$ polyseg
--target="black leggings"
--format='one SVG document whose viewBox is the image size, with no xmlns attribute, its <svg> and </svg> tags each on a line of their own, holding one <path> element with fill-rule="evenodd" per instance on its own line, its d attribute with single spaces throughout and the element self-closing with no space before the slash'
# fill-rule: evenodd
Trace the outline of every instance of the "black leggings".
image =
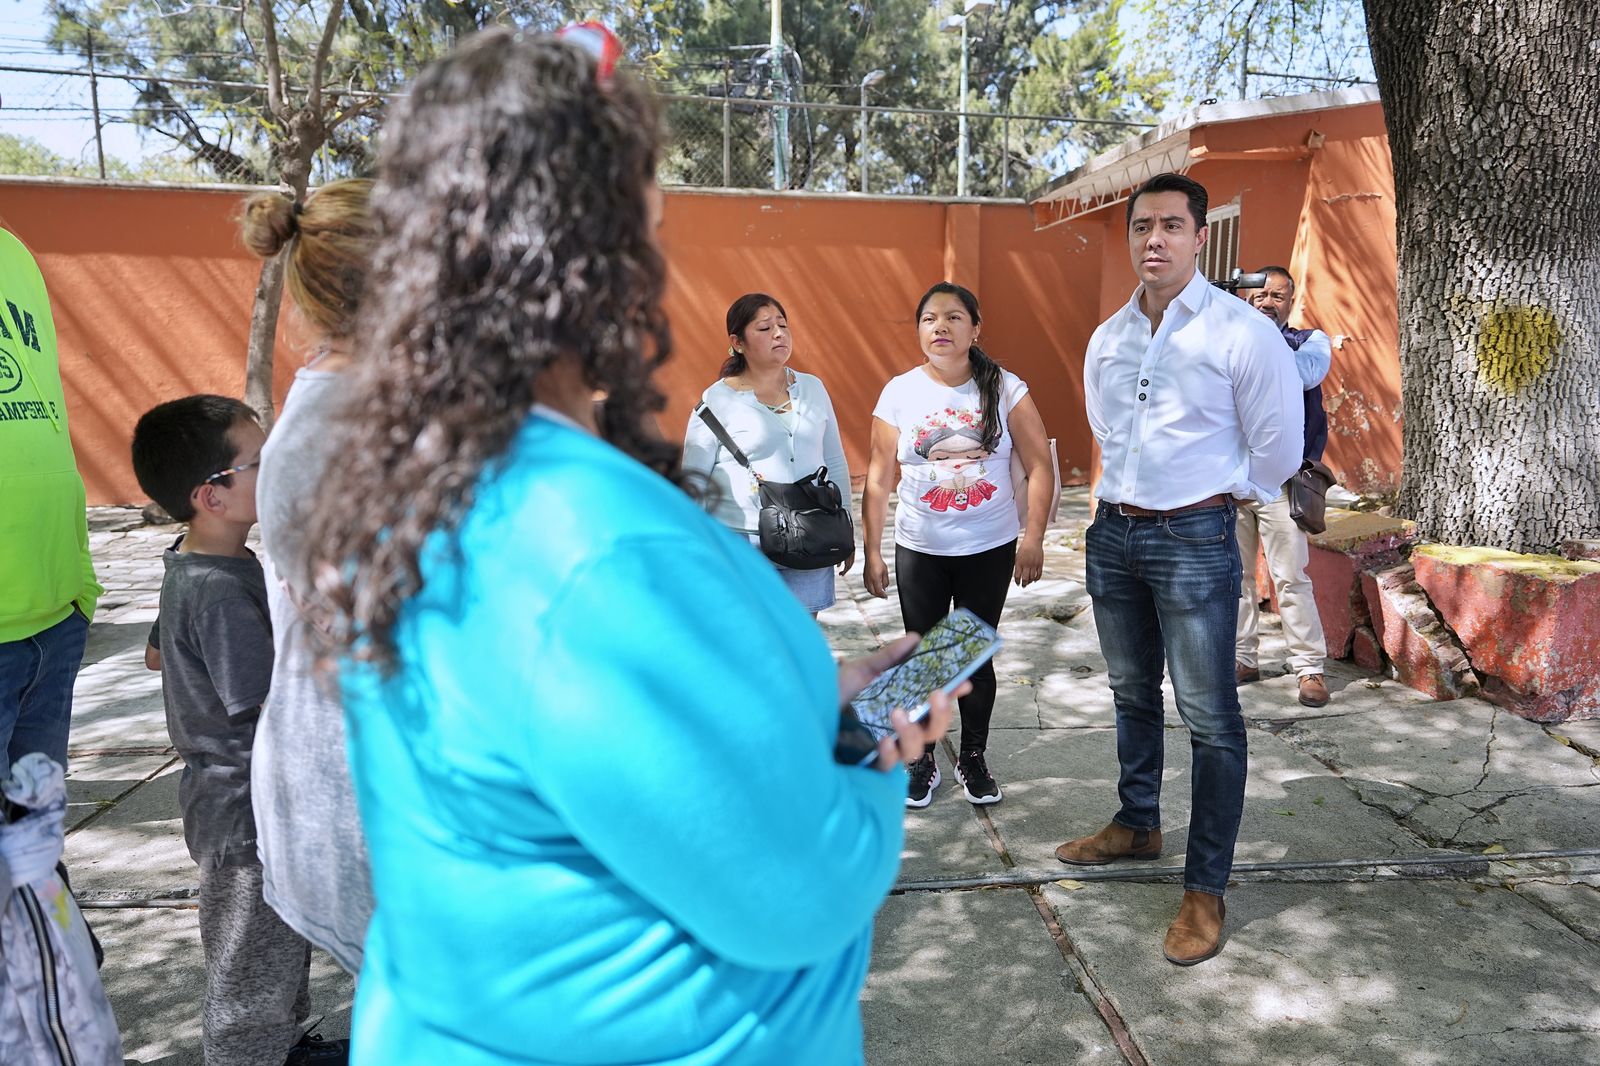
<svg viewBox="0 0 1600 1066">
<path fill-rule="evenodd" d="M 951 605 L 966 608 L 991 625 L 998 626 L 1012 579 L 1017 541 L 979 553 L 962 556 L 938 556 L 895 545 L 895 575 L 904 626 L 909 631 L 924 633 L 951 610 Z M 996 676 L 991 659 L 971 676 L 972 692 L 959 700 L 961 725 L 960 752 L 985 750 L 996 694 Z"/>
</svg>

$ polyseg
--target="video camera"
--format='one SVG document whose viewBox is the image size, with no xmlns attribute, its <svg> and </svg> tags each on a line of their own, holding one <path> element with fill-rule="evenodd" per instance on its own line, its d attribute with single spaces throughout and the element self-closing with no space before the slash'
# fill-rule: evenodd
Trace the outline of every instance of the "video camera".
<svg viewBox="0 0 1600 1066">
<path fill-rule="evenodd" d="M 1267 274 L 1263 272 L 1243 273 L 1239 268 L 1235 268 L 1229 278 L 1211 281 L 1213 285 L 1236 296 L 1239 289 L 1252 289 L 1265 287 L 1267 283 Z"/>
</svg>

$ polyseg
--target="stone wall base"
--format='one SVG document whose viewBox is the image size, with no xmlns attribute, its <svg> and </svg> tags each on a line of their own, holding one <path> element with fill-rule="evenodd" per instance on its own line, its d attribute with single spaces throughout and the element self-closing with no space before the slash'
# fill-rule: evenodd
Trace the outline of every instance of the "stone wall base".
<svg viewBox="0 0 1600 1066">
<path fill-rule="evenodd" d="M 1365 669 L 1385 673 L 1442 701 L 1477 693 L 1523 717 L 1544 723 L 1600 716 L 1600 543 L 1579 540 L 1562 545 L 1566 557 L 1525 555 L 1493 549 L 1419 545 L 1412 523 L 1379 515 L 1330 509 L 1327 532 L 1310 537 L 1310 575 L 1331 658 L 1352 660 Z M 1272 589 L 1264 574 L 1257 587 Z"/>
</svg>

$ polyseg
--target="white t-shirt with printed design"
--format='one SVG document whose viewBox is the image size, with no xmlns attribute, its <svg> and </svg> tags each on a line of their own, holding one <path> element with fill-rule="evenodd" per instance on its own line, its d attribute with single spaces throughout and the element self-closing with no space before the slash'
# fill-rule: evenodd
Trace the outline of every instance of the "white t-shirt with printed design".
<svg viewBox="0 0 1600 1066">
<path fill-rule="evenodd" d="M 981 450 L 982 404 L 976 379 L 953 389 L 934 378 L 923 365 L 892 379 L 884 388 L 872 415 L 897 428 L 900 471 L 895 533 L 896 544 L 931 555 L 956 556 L 975 554 L 1004 545 L 1018 537 L 1019 523 L 1011 476 L 1010 412 L 1029 390 L 1026 384 L 1012 372 L 1001 370 L 1001 435 L 992 453 Z"/>
</svg>

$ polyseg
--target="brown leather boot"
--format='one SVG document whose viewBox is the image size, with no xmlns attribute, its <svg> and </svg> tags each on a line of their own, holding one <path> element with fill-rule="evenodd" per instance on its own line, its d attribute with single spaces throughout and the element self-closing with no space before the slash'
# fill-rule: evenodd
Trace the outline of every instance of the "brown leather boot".
<svg viewBox="0 0 1600 1066">
<path fill-rule="evenodd" d="M 1194 891 L 1185 891 L 1178 914 L 1166 934 L 1164 945 L 1164 956 L 1175 965 L 1188 966 L 1207 960 L 1217 954 L 1221 947 L 1221 936 L 1226 910 L 1223 898 L 1213 894 Z"/>
<path fill-rule="evenodd" d="M 1324 707 L 1330 702 L 1330 694 L 1322 674 L 1314 674 L 1301 677 L 1298 683 L 1298 697 L 1301 704 L 1310 707 Z"/>
<path fill-rule="evenodd" d="M 1240 662 L 1236 661 L 1236 686 L 1261 681 L 1261 675 L 1258 667 L 1247 666 Z"/>
<path fill-rule="evenodd" d="M 1161 857 L 1162 835 L 1159 829 L 1151 831 L 1137 831 L 1113 822 L 1095 834 L 1064 843 L 1055 850 L 1055 855 L 1061 862 L 1075 865 L 1092 866 L 1105 865 L 1120 859 L 1151 860 Z"/>
</svg>

